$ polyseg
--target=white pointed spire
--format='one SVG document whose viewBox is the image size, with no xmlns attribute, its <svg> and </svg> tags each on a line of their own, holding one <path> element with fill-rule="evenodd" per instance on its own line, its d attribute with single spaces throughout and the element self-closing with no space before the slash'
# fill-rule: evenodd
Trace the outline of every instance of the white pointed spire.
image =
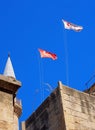
<svg viewBox="0 0 95 130">
<path fill-rule="evenodd" d="M 8 57 L 4 71 L 4 75 L 6 76 L 10 76 L 11 77 L 16 78 L 15 75 L 14 71 L 10 57 L 9 53 L 8 56 Z"/>
</svg>

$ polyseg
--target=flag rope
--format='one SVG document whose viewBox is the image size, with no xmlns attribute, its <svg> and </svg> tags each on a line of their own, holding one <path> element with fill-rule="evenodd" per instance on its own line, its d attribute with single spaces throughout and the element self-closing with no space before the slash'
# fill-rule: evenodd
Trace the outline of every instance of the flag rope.
<svg viewBox="0 0 95 130">
<path fill-rule="evenodd" d="M 48 87 L 48 91 L 51 93 L 53 91 L 53 87 L 48 83 L 43 83 L 44 85 Z"/>
<path fill-rule="evenodd" d="M 34 98 L 33 97 L 32 109 L 32 113 L 36 110 L 34 109 L 37 98 L 37 94 L 39 93 L 39 89 L 35 89 Z"/>
</svg>

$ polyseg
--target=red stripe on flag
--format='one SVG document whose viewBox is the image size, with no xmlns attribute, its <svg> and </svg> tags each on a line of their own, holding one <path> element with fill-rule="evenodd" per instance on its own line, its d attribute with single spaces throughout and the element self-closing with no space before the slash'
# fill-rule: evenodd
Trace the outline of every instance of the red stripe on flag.
<svg viewBox="0 0 95 130">
<path fill-rule="evenodd" d="M 40 53 L 41 58 L 50 58 L 54 60 L 58 59 L 57 58 L 57 55 L 53 53 L 45 51 L 46 50 L 38 49 Z"/>
</svg>

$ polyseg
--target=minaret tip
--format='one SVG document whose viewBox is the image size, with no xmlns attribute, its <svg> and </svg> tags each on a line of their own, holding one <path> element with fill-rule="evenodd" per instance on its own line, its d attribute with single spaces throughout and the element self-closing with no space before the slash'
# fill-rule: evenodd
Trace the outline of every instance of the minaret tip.
<svg viewBox="0 0 95 130">
<path fill-rule="evenodd" d="M 8 57 L 4 71 L 4 75 L 6 76 L 10 76 L 11 77 L 16 78 L 15 75 L 14 71 L 10 57 L 10 53 L 8 53 Z"/>
<path fill-rule="evenodd" d="M 10 52 L 8 52 L 8 57 L 10 57 Z"/>
</svg>

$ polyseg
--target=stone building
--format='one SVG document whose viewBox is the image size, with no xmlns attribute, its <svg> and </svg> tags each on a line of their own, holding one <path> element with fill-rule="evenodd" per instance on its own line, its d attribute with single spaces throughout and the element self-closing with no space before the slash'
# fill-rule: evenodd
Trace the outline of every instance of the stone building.
<svg viewBox="0 0 95 130">
<path fill-rule="evenodd" d="M 60 82 L 58 82 L 58 86 L 49 96 L 38 108 L 27 120 L 22 122 L 21 125 L 21 130 L 95 130 L 95 84 L 94 84 L 88 89 L 83 92 L 81 92 L 72 88 L 65 86 Z M 20 116 L 22 112 L 22 108 L 21 101 L 16 98 L 16 95 L 17 91 L 21 86 L 21 82 L 17 80 L 14 72 L 12 64 L 9 55 L 8 58 L 3 75 L 0 75 L 0 130 L 18 130 L 18 119 Z"/>
<path fill-rule="evenodd" d="M 60 81 L 58 84 L 58 86 L 50 95 L 38 108 L 27 120 L 22 122 L 21 124 L 22 130 L 95 130 L 95 98 L 94 93 L 95 89 L 95 85 L 92 86 L 91 89 L 86 90 L 85 92 L 81 92 L 63 85 L 62 84 Z"/>
<path fill-rule="evenodd" d="M 22 112 L 22 110 L 21 101 L 16 98 L 16 95 L 17 91 L 21 85 L 21 82 L 17 80 L 16 79 L 15 75 L 11 61 L 10 56 L 8 56 L 8 59 L 5 67 L 4 74 L 2 75 L 0 75 L 0 130 L 18 130 L 18 119 Z"/>
</svg>

